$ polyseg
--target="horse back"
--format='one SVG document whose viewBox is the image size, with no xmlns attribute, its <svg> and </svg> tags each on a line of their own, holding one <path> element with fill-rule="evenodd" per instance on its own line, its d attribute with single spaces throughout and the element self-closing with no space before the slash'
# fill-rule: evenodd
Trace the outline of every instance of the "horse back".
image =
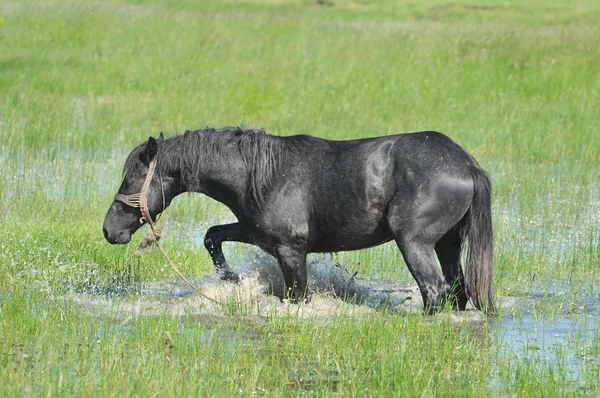
<svg viewBox="0 0 600 398">
<path fill-rule="evenodd" d="M 301 231 L 309 241 L 310 251 L 323 252 L 360 249 L 384 243 L 392 238 L 387 224 L 386 217 L 390 203 L 399 197 L 408 203 L 422 199 L 423 193 L 440 178 L 452 175 L 459 179 L 470 178 L 467 163 L 472 162 L 470 155 L 443 134 L 434 132 L 415 133 L 347 141 L 330 141 L 307 136 L 291 137 L 290 152 L 283 157 L 278 179 L 271 187 L 270 204 L 267 208 L 274 223 L 287 220 L 295 232 Z M 302 224 L 307 228 L 298 228 Z"/>
<path fill-rule="evenodd" d="M 380 207 L 408 182 L 427 184 L 441 177 L 470 178 L 470 165 L 477 163 L 465 150 L 444 134 L 432 131 L 414 133 L 345 141 L 331 141 L 308 136 L 300 136 L 304 144 L 300 152 L 289 157 L 283 173 L 284 185 L 292 181 L 305 186 L 304 190 L 306 195 L 319 202 L 329 203 L 333 208 L 342 208 L 347 204 L 358 202 L 366 207 Z"/>
</svg>

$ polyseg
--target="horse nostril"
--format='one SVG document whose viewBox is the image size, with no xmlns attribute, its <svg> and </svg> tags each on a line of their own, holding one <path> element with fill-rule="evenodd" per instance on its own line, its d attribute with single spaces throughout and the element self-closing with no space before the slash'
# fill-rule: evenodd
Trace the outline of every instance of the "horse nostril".
<svg viewBox="0 0 600 398">
<path fill-rule="evenodd" d="M 104 226 L 103 228 L 103 233 L 106 240 L 109 241 L 108 234 L 108 232 L 106 228 Z"/>
</svg>

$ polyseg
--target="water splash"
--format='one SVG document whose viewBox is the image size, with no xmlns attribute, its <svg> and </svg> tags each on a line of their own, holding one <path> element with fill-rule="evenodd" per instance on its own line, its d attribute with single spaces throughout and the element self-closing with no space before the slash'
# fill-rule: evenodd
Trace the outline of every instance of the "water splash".
<svg viewBox="0 0 600 398">
<path fill-rule="evenodd" d="M 257 250 L 250 250 L 245 261 L 241 265 L 241 283 L 235 284 L 221 281 L 214 273 L 190 280 L 203 294 L 199 295 L 180 280 L 142 283 L 140 295 L 133 297 L 115 297 L 78 293 L 70 294 L 70 300 L 88 310 L 107 314 L 115 311 L 124 316 L 149 316 L 168 315 L 172 316 L 199 315 L 229 316 L 234 315 L 269 317 L 291 315 L 301 318 L 330 318 L 342 315 L 359 316 L 383 309 L 405 313 L 422 311 L 422 301 L 417 287 L 382 281 L 363 281 L 347 270 L 343 265 L 336 263 L 330 255 L 311 255 L 307 261 L 310 301 L 297 305 L 283 299 L 284 285 L 282 274 L 277 263 L 272 257 Z M 202 295 L 212 298 L 215 302 L 205 299 Z"/>
</svg>

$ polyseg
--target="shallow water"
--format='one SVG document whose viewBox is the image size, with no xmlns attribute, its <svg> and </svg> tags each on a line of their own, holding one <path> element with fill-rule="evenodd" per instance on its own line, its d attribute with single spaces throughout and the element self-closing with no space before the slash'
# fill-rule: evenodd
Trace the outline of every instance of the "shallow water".
<svg viewBox="0 0 600 398">
<path fill-rule="evenodd" d="M 241 267 L 241 283 L 237 285 L 220 281 L 214 274 L 191 280 L 203 295 L 197 294 L 180 280 L 174 279 L 163 282 L 142 283 L 140 294 L 118 297 L 80 293 L 69 294 L 66 299 L 85 311 L 98 315 L 111 316 L 117 313 L 120 320 L 163 316 L 178 317 L 187 324 L 196 320 L 207 327 L 200 337 L 208 341 L 214 337 L 212 325 L 219 326 L 219 339 L 234 342 L 236 346 L 261 339 L 261 326 L 274 317 L 291 316 L 297 319 L 329 320 L 341 316 L 359 317 L 384 309 L 398 314 L 419 313 L 422 308 L 422 301 L 416 285 L 386 281 L 355 278 L 329 255 L 310 256 L 308 261 L 311 301 L 297 305 L 281 300 L 283 282 L 280 271 L 274 259 L 262 252 L 250 250 Z M 525 358 L 545 368 L 553 368 L 575 382 L 579 379 L 582 367 L 600 360 L 591 348 L 600 335 L 600 297 L 596 294 L 553 294 L 538 292 L 521 292 L 517 295 L 498 298 L 502 316 L 487 322 L 480 312 L 473 310 L 440 314 L 431 317 L 432 321 L 449 321 L 458 326 L 468 325 L 473 333 L 481 334 L 478 338 L 489 339 L 501 353 L 519 363 Z M 224 324 L 236 325 L 230 333 L 222 328 Z M 489 382 L 496 390 L 501 388 L 495 379 Z M 549 307 L 556 309 L 552 316 L 545 309 Z M 248 325 L 247 332 L 239 327 L 240 323 Z M 217 304 L 201 296 L 209 296 Z"/>
<path fill-rule="evenodd" d="M 574 350 L 564 351 L 568 346 L 574 343 L 593 343 L 600 331 L 600 320 L 596 318 L 585 317 L 581 319 L 536 319 L 530 315 L 519 318 L 506 317 L 499 320 L 497 329 L 494 333 L 501 343 L 517 357 L 522 354 L 530 356 L 536 352 L 540 358 L 549 364 L 555 363 L 566 362 L 566 372 L 575 379 L 579 374 L 575 363 L 579 361 L 595 361 L 600 360 L 596 355 L 588 353 L 584 350 Z"/>
<path fill-rule="evenodd" d="M 597 294 L 585 293 L 570 294 L 567 290 L 562 290 L 559 294 L 537 292 L 502 298 L 502 311 L 504 315 L 496 320 L 491 330 L 490 339 L 496 343 L 500 351 L 516 363 L 523 363 L 524 358 L 533 368 L 542 369 L 569 380 L 576 385 L 581 382 L 582 369 L 586 366 L 597 366 L 600 360 L 597 344 L 600 337 L 600 299 Z"/>
<path fill-rule="evenodd" d="M 292 314 L 300 318 L 318 318 L 325 319 L 343 315 L 360 316 L 377 310 L 384 309 L 407 313 L 420 311 L 423 304 L 417 286 L 378 281 L 366 281 L 354 278 L 342 265 L 334 263 L 333 258 L 327 255 L 311 256 L 308 261 L 309 289 L 311 296 L 310 302 L 297 305 L 282 299 L 284 288 L 283 278 L 276 262 L 270 256 L 257 251 L 249 251 L 248 257 L 241 267 L 241 283 L 235 284 L 220 281 L 215 274 L 207 275 L 200 279 L 190 279 L 201 294 L 196 293 L 193 289 L 177 278 L 169 281 L 142 283 L 140 293 L 130 297 L 112 297 L 108 295 L 80 293 L 69 294 L 69 300 L 92 312 L 104 314 L 110 314 L 117 306 L 120 316 L 155 316 L 159 315 L 180 316 L 186 315 L 221 316 L 233 313 L 249 316 L 267 317 Z M 102 289 L 90 289 L 99 293 Z"/>
</svg>

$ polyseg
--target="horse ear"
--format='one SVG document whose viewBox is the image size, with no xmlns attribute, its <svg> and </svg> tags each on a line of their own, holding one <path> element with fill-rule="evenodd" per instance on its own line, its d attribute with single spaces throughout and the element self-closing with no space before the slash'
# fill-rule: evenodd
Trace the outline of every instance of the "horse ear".
<svg viewBox="0 0 600 398">
<path fill-rule="evenodd" d="M 159 141 L 163 141 L 164 140 L 164 136 L 162 131 L 161 130 L 159 137 Z"/>
<path fill-rule="evenodd" d="M 146 151 L 147 157 L 149 162 L 152 161 L 158 152 L 158 145 L 157 140 L 150 136 L 148 142 L 146 146 Z"/>
</svg>

